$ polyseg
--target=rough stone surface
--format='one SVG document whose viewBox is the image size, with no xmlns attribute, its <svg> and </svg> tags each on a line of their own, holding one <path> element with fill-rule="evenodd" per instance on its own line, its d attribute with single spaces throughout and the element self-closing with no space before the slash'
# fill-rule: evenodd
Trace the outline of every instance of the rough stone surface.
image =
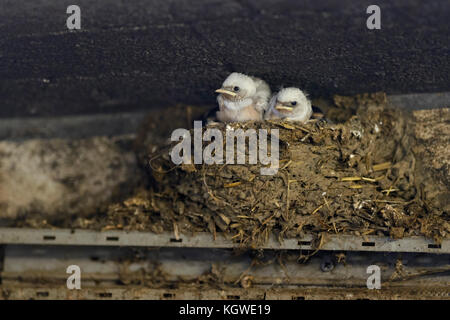
<svg viewBox="0 0 450 320">
<path fill-rule="evenodd" d="M 119 199 L 127 194 L 135 186 L 139 176 L 134 154 L 127 146 L 130 139 L 126 137 L 116 138 L 97 137 L 83 140 L 65 140 L 61 139 L 39 140 L 29 140 L 21 143 L 0 141 L 0 218 L 19 218 L 25 215 L 29 218 L 42 215 L 67 217 L 72 214 L 78 214 L 82 216 L 96 212 L 111 201 Z"/>
<path fill-rule="evenodd" d="M 448 56 L 450 50 L 449 27 L 450 6 L 447 0 L 421 0 L 376 1 L 381 8 L 381 30 L 367 30 L 366 25 L 368 0 L 326 0 L 322 1 L 268 0 L 168 0 L 137 1 L 102 0 L 98 1 L 78 0 L 82 15 L 82 30 L 73 32 L 66 30 L 66 9 L 73 1 L 26 0 L 3 0 L 0 4 L 0 117 L 38 116 L 89 113 L 104 113 L 142 109 L 179 102 L 194 104 L 214 103 L 215 96 L 213 92 L 229 72 L 240 71 L 263 77 L 275 89 L 281 85 L 296 85 L 304 87 L 312 96 L 381 91 L 391 93 L 432 92 L 449 91 L 450 67 Z"/>
</svg>

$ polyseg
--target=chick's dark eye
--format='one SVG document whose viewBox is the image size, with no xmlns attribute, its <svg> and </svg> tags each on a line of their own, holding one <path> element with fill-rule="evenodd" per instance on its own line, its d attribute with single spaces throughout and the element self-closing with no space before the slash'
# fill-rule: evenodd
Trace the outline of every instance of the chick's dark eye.
<svg viewBox="0 0 450 320">
<path fill-rule="evenodd" d="M 237 86 L 236 86 L 232 89 L 236 92 L 240 90 L 241 89 Z"/>
<path fill-rule="evenodd" d="M 297 103 L 298 102 L 294 101 L 292 102 L 291 103 L 292 107 L 293 106 L 297 105 Z"/>
</svg>

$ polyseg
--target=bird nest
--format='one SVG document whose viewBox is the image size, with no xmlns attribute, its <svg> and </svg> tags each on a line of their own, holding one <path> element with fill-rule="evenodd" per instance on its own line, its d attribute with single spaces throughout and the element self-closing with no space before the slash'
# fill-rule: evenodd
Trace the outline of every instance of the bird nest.
<svg viewBox="0 0 450 320">
<path fill-rule="evenodd" d="M 412 152 L 417 141 L 412 135 L 409 117 L 399 111 L 386 107 L 384 98 L 366 96 L 366 98 L 349 100 L 356 106 L 350 112 L 347 105 L 348 100 L 336 100 L 337 109 L 329 110 L 330 117 L 348 112 L 350 116 L 343 122 L 336 124 L 324 121 L 311 121 L 305 124 L 290 122 L 251 122 L 213 125 L 225 135 L 228 129 L 278 129 L 280 143 L 279 168 L 275 175 L 261 175 L 262 164 L 188 164 L 176 165 L 172 162 L 168 152 L 172 146 L 164 142 L 147 153 L 146 162 L 151 182 L 149 187 L 142 189 L 125 201 L 111 206 L 102 225 L 103 229 L 149 230 L 154 232 L 173 231 L 176 236 L 180 233 L 210 232 L 214 234 L 220 232 L 246 246 L 257 247 L 274 234 L 278 239 L 299 237 L 307 233 L 319 236 L 324 233 L 364 235 L 382 235 L 398 238 L 417 235 L 432 238 L 438 241 L 450 235 L 449 213 L 445 211 L 443 200 L 449 196 L 448 186 L 436 179 L 423 163 L 421 158 Z"/>
</svg>

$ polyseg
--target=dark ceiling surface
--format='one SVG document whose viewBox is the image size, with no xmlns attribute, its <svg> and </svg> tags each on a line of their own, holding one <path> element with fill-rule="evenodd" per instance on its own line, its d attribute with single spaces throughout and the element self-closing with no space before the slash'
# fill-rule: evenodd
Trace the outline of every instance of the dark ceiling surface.
<svg viewBox="0 0 450 320">
<path fill-rule="evenodd" d="M 213 90 L 218 87 L 229 72 L 238 71 L 262 77 L 275 89 L 282 85 L 297 85 L 314 96 L 380 91 L 391 93 L 413 93 L 449 91 L 450 87 L 450 0 L 415 0 L 375 1 L 381 7 L 381 30 L 367 30 L 366 25 L 366 8 L 374 1 L 338 0 L 277 1 L 273 0 L 62 0 L 0 0 L 0 117 L 46 116 L 130 111 L 167 105 L 179 102 L 194 104 L 214 104 L 215 96 Z M 82 27 L 80 31 L 68 31 L 66 27 L 66 7 L 75 3 L 81 7 Z"/>
</svg>

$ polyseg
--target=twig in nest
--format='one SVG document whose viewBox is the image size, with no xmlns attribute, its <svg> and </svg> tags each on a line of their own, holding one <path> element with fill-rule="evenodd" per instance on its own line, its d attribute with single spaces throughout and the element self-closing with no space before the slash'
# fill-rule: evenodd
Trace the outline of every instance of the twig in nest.
<svg viewBox="0 0 450 320">
<path fill-rule="evenodd" d="M 106 231 L 113 230 L 121 229 L 123 226 L 119 224 L 120 225 L 114 226 L 116 225 L 108 225 L 101 229 L 102 231 Z"/>
<path fill-rule="evenodd" d="M 395 189 L 390 187 L 389 189 L 383 190 L 380 192 L 385 193 L 386 193 L 386 196 L 390 196 L 388 195 L 392 192 L 399 191 L 399 189 Z"/>
<path fill-rule="evenodd" d="M 298 126 L 295 127 L 295 128 L 305 132 L 309 134 L 311 134 L 311 131 L 308 130 L 302 127 Z"/>
<path fill-rule="evenodd" d="M 255 259 L 253 259 L 250 265 L 246 270 L 241 273 L 239 277 L 234 283 L 235 285 L 239 283 L 241 283 L 241 286 L 243 286 L 242 283 L 245 278 L 249 278 L 250 282 L 250 285 L 253 278 L 253 276 L 249 275 L 248 274 L 254 266 L 260 265 L 261 264 L 265 265 L 265 263 L 261 263 L 261 262 Z M 267 264 L 273 263 L 269 261 Z"/>
<path fill-rule="evenodd" d="M 243 230 L 239 230 L 239 232 L 235 235 L 230 238 L 232 239 L 236 239 L 234 238 L 240 237 L 240 242 L 242 242 L 244 233 Z"/>
<path fill-rule="evenodd" d="M 298 262 L 300 259 L 304 259 L 304 263 L 305 262 L 314 255 L 321 249 L 325 242 L 325 238 L 323 233 L 320 233 L 319 238 L 319 243 L 315 250 L 311 253 L 307 255 L 303 256 L 303 255 L 299 257 Z"/>
<path fill-rule="evenodd" d="M 362 201 L 370 202 L 374 201 L 372 202 L 389 203 L 406 204 L 408 204 L 414 201 L 415 200 L 409 201 L 408 202 L 406 201 L 387 200 L 382 200 L 376 199 L 374 200 L 369 199 L 365 200 Z"/>
<path fill-rule="evenodd" d="M 262 226 L 263 225 L 267 224 L 270 220 L 273 220 L 271 219 L 277 215 L 275 213 L 272 215 L 264 221 L 262 222 Z"/>
<path fill-rule="evenodd" d="M 296 127 L 291 125 L 287 123 L 281 122 L 283 123 L 278 123 L 276 124 L 286 129 L 292 130 L 296 129 Z"/>
<path fill-rule="evenodd" d="M 175 221 L 174 223 L 173 221 L 174 235 L 176 240 L 179 240 L 180 238 L 179 233 L 178 226 Z"/>
<path fill-rule="evenodd" d="M 148 160 L 148 163 L 151 169 L 157 173 L 164 174 L 168 173 L 174 170 L 181 165 L 176 165 L 171 168 L 170 169 L 165 171 L 163 170 L 154 168 L 154 167 L 152 164 L 152 162 L 163 155 L 164 153 L 162 150 L 161 152 Z"/>
<path fill-rule="evenodd" d="M 289 199 L 290 188 L 289 175 L 290 174 L 286 173 L 287 186 L 286 203 L 286 222 L 289 218 L 289 208 L 290 204 Z"/>
<path fill-rule="evenodd" d="M 224 222 L 228 225 L 230 225 L 231 221 L 230 218 L 229 218 L 223 214 L 221 213 L 218 214 Z"/>
<path fill-rule="evenodd" d="M 292 162 L 292 160 L 288 160 L 288 162 L 279 170 L 282 170 L 288 167 Z M 286 160 L 282 160 L 280 161 L 284 161 Z"/>
<path fill-rule="evenodd" d="M 307 133 L 311 133 L 312 132 L 300 126 L 296 125 L 295 126 L 284 122 L 281 122 L 283 123 L 268 121 L 282 127 L 286 129 L 293 130 L 298 129 Z"/>
<path fill-rule="evenodd" d="M 322 205 L 321 205 L 312 212 L 311 215 L 313 215 L 319 211 L 324 205 L 323 203 Z"/>
<path fill-rule="evenodd" d="M 204 185 L 207 190 L 208 195 L 210 195 L 212 199 L 216 201 L 217 202 L 221 201 L 223 203 L 227 205 L 232 206 L 229 203 L 222 199 L 217 198 L 209 188 L 206 181 L 206 173 L 207 172 L 203 171 L 203 181 Z"/>
<path fill-rule="evenodd" d="M 374 229 L 369 229 L 365 231 L 361 234 L 364 236 L 374 233 L 376 230 Z"/>
<path fill-rule="evenodd" d="M 269 181 L 265 181 L 262 186 L 259 190 L 259 191 L 255 193 L 254 188 L 254 186 L 252 186 L 252 192 L 255 200 L 252 204 L 252 210 L 251 208 L 252 213 L 254 211 L 256 207 L 259 202 L 258 198 L 262 192 L 264 192 L 265 187 L 268 182 Z"/>
<path fill-rule="evenodd" d="M 351 177 L 345 177 L 341 178 L 341 182 L 350 181 L 361 181 L 361 180 L 369 182 L 373 182 L 374 183 L 381 179 L 379 178 L 374 178 L 362 177 L 355 176 Z"/>
<path fill-rule="evenodd" d="M 283 260 L 283 256 L 282 258 L 283 252 L 281 252 L 277 254 L 277 261 L 281 267 L 287 279 L 291 278 L 289 276 L 288 270 Z"/>
<path fill-rule="evenodd" d="M 323 198 L 326 205 L 329 211 L 331 211 L 330 207 L 325 195 L 323 194 L 322 193 L 322 198 Z"/>
<path fill-rule="evenodd" d="M 341 180 L 342 182 L 347 181 L 360 181 L 361 179 L 361 177 L 353 176 L 355 177 L 345 177 L 341 178 Z"/>
<path fill-rule="evenodd" d="M 364 181 L 373 182 L 377 182 L 377 179 L 369 178 L 365 177 L 361 177 L 362 180 Z"/>
<path fill-rule="evenodd" d="M 372 170 L 375 172 L 376 171 L 380 171 L 388 169 L 391 167 L 391 162 L 386 162 L 378 164 L 372 166 Z"/>
<path fill-rule="evenodd" d="M 399 177 L 397 177 L 395 181 L 390 185 L 388 189 L 381 191 L 383 195 L 384 192 L 386 192 L 386 196 L 389 196 L 390 192 L 397 191 L 396 189 L 393 189 L 393 186 L 398 183 Z"/>
<path fill-rule="evenodd" d="M 363 185 L 352 185 L 347 188 L 356 189 L 360 189 L 364 187 Z"/>
<path fill-rule="evenodd" d="M 227 184 L 224 185 L 224 188 L 230 188 L 238 186 L 242 184 L 242 182 L 238 181 L 239 182 L 235 182 Z"/>
<path fill-rule="evenodd" d="M 336 228 L 336 226 L 334 220 L 332 224 L 335 232 L 337 235 L 338 233 L 338 232 Z"/>
<path fill-rule="evenodd" d="M 388 283 L 393 282 L 405 281 L 410 280 L 414 278 L 431 275 L 436 274 L 449 272 L 450 271 L 450 267 L 449 266 L 445 266 L 445 267 L 434 268 L 430 270 L 426 270 L 420 271 L 416 273 L 410 274 L 404 274 L 393 276 L 387 281 Z"/>
<path fill-rule="evenodd" d="M 306 138 L 307 140 L 310 136 L 311 138 L 311 133 L 308 133 L 299 141 L 304 142 L 306 141 Z"/>
</svg>

